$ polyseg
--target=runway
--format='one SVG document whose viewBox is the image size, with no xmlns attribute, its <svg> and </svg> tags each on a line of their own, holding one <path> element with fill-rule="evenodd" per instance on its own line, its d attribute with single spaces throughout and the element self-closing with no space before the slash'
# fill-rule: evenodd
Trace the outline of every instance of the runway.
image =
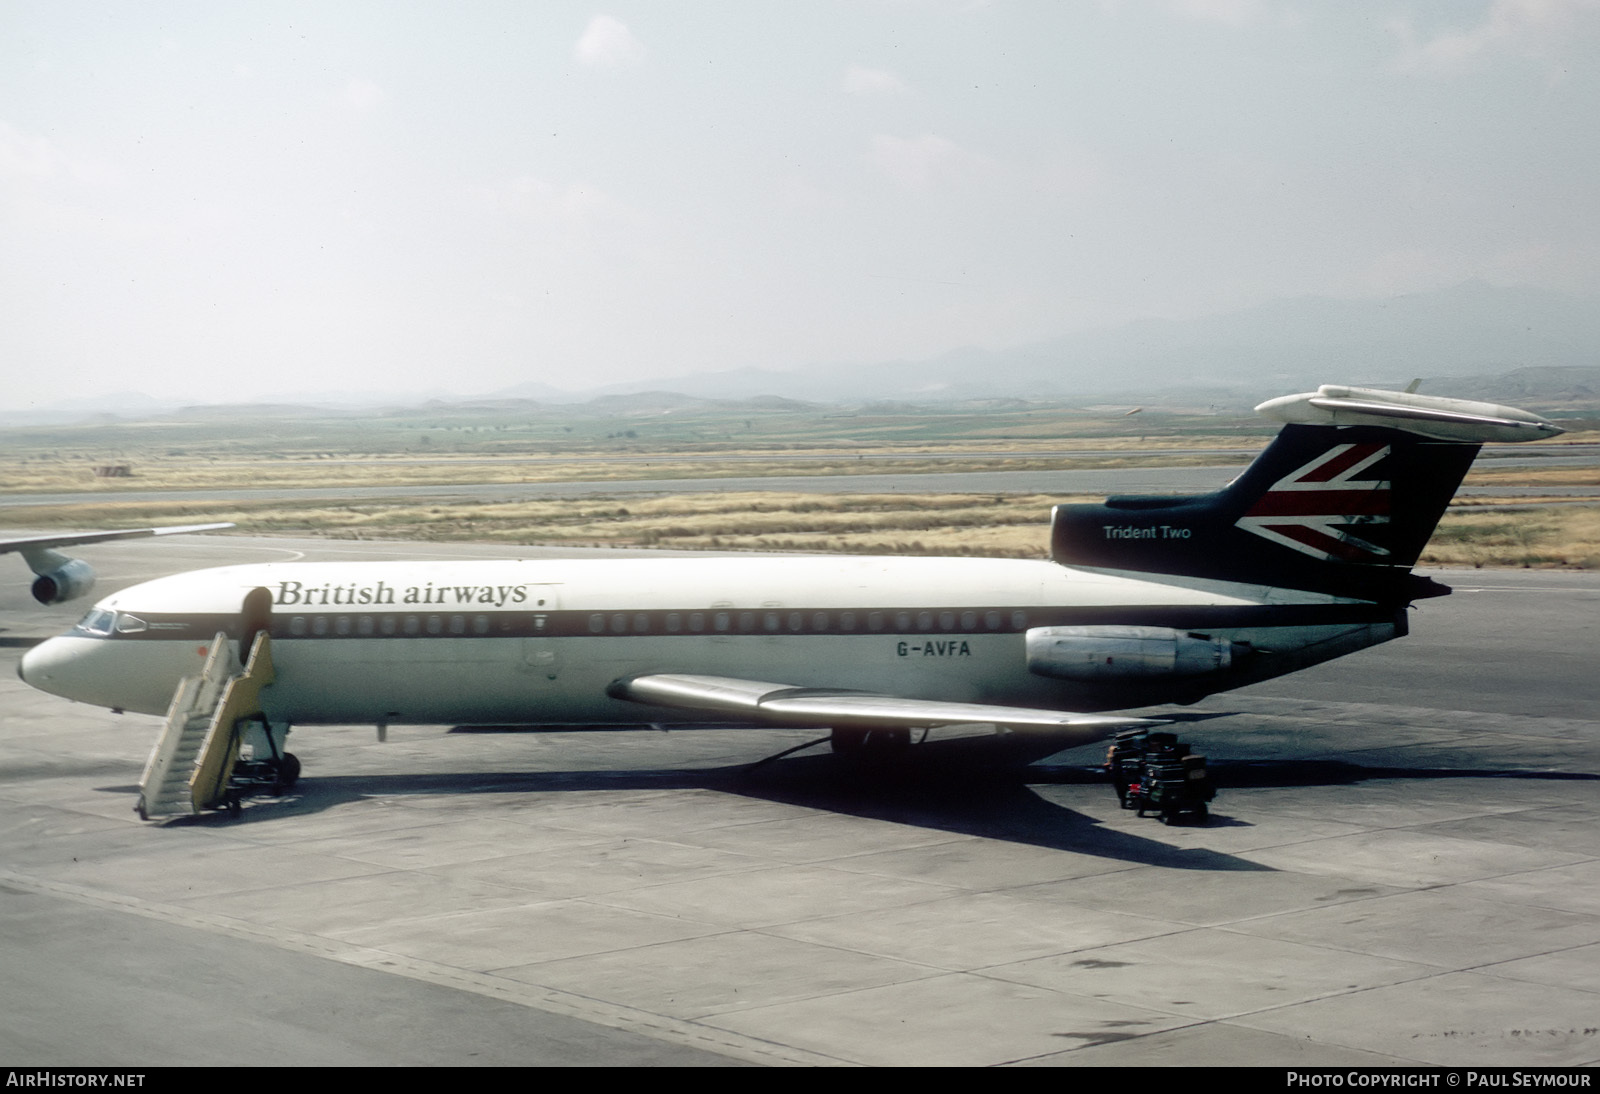
<svg viewBox="0 0 1600 1094">
<path fill-rule="evenodd" d="M 98 500 L 150 503 L 309 503 L 407 501 L 471 501 L 484 504 L 578 497 L 759 492 L 814 494 L 1042 494 L 1063 497 L 1132 494 L 1194 494 L 1219 489 L 1244 469 L 1247 459 L 1204 466 L 1180 467 L 1167 466 L 995 471 L 887 471 L 879 473 L 678 478 L 595 479 L 543 482 L 508 482 L 397 485 L 170 490 L 118 485 L 93 491 L 0 495 L 0 511 L 8 524 L 27 524 L 27 511 L 33 507 L 82 504 Z M 1558 498 L 1581 502 L 1600 498 L 1600 487 L 1591 485 L 1489 486 L 1464 485 L 1457 490 L 1458 498 Z M 1590 446 L 1584 445 L 1578 453 L 1555 449 L 1534 456 L 1485 452 L 1479 466 L 1495 470 L 1526 468 L 1545 470 L 1591 459 Z M 1128 454 L 1146 456 L 1159 452 L 1141 452 Z"/>
<path fill-rule="evenodd" d="M 296 797 L 164 827 L 139 823 L 131 807 L 157 719 L 114 715 L 31 691 L 15 677 L 16 648 L 0 652 L 0 1056 L 15 1065 L 306 1064 L 1410 1064 L 1593 1065 L 1600 1059 L 1600 601 L 1600 574 L 1470 571 L 1432 574 L 1458 591 L 1417 608 L 1408 639 L 1191 707 L 1182 734 L 1210 757 L 1221 791 L 1209 826 L 1169 828 L 1122 811 L 1094 771 L 1094 749 L 1019 771 L 935 761 L 892 773 L 851 772 L 820 752 L 749 766 L 809 737 L 801 731 L 557 734 L 448 732 L 448 727 L 394 728 L 382 744 L 369 726 L 298 730 L 291 739 L 307 770 Z M 497 557 L 501 547 L 176 536 L 83 549 L 110 587 L 185 568 L 288 557 Z M 32 606 L 20 562 L 0 559 L 0 638 L 62 630 L 87 605 Z"/>
</svg>

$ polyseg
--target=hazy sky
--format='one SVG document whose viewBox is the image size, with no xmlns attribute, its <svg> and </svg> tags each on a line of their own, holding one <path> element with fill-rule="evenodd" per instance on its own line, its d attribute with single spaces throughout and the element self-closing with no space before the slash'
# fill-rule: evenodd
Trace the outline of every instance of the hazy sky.
<svg viewBox="0 0 1600 1094">
<path fill-rule="evenodd" d="M 1438 2 L 1241 0 L 661 2 L 102 2 L 0 0 L 0 410 L 131 389 L 205 402 L 358 389 L 488 391 L 531 380 L 569 388 L 710 369 L 916 358 L 967 345 L 1001 347 L 1138 317 L 1203 315 L 1291 295 L 1374 296 L 1437 288 L 1475 277 L 1600 297 L 1600 0 L 1442 0 Z"/>
</svg>

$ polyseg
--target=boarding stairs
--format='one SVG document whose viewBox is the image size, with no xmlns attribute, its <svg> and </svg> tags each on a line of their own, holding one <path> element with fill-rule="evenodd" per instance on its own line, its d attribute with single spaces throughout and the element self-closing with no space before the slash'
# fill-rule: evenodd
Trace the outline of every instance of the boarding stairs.
<svg viewBox="0 0 1600 1094">
<path fill-rule="evenodd" d="M 137 811 L 143 820 L 195 814 L 208 809 L 239 810 L 239 799 L 232 784 L 245 728 L 253 721 L 264 721 L 260 704 L 260 691 L 275 680 L 268 634 L 257 633 L 242 669 L 225 632 L 216 634 L 200 674 L 182 678 L 169 707 L 165 727 L 148 759 L 141 780 Z"/>
</svg>

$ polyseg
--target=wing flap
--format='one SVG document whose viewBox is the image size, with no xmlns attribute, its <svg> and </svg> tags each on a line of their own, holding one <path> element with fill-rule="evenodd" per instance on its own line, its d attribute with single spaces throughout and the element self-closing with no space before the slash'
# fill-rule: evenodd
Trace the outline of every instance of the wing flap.
<svg viewBox="0 0 1600 1094">
<path fill-rule="evenodd" d="M 1120 727 L 1160 724 L 1149 719 L 932 700 L 910 699 L 844 689 L 803 688 L 784 684 L 723 677 L 683 674 L 649 674 L 618 680 L 607 689 L 611 697 L 646 704 L 718 714 L 735 714 L 768 724 L 868 728 L 919 728 L 944 725 L 993 724 L 1014 728 L 1080 729 L 1086 741 L 1097 739 Z"/>
</svg>

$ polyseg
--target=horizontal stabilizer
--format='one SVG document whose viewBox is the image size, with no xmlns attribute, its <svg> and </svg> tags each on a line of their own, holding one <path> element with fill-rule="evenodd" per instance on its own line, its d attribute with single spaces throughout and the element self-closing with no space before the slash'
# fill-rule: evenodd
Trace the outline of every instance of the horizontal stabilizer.
<svg viewBox="0 0 1600 1094">
<path fill-rule="evenodd" d="M 1255 410 L 1269 419 L 1296 424 L 1344 426 L 1380 426 L 1437 440 L 1476 444 L 1487 442 L 1520 442 L 1556 436 L 1565 431 L 1537 414 L 1515 408 L 1473 401 L 1337 385 L 1322 385 L 1317 392 L 1286 396 L 1263 402 Z"/>
<path fill-rule="evenodd" d="M 607 691 L 614 698 L 658 706 L 699 711 L 709 715 L 746 717 L 757 723 L 842 728 L 917 728 L 946 725 L 993 724 L 1012 728 L 1081 729 L 1084 743 L 1103 738 L 1119 727 L 1159 724 L 1147 719 L 930 700 L 909 699 L 850 690 L 806 688 L 783 684 L 723 677 L 680 674 L 649 674 L 618 680 Z"/>
</svg>

